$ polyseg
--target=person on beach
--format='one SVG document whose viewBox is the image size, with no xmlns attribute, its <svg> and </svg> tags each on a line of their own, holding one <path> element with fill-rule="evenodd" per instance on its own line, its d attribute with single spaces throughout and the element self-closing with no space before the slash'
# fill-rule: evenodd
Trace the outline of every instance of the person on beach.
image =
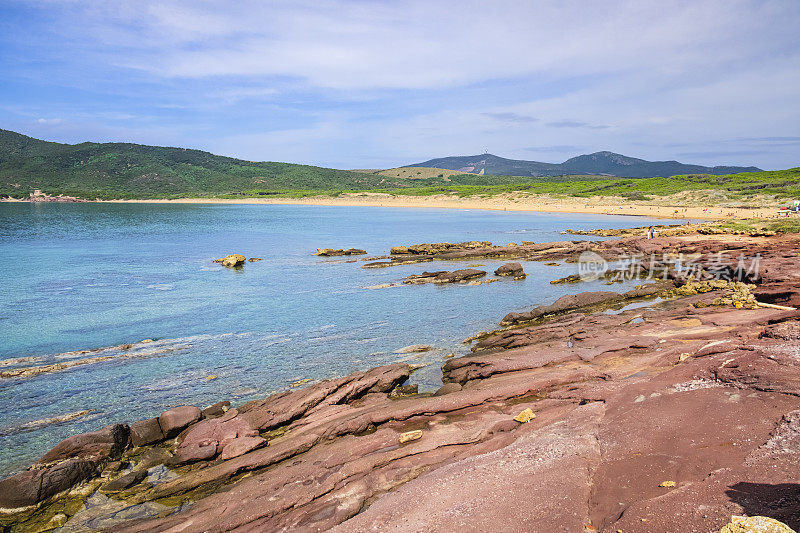
<svg viewBox="0 0 800 533">
<path fill-rule="evenodd" d="M 653 238 L 654 230 L 653 226 L 650 226 L 647 231 L 647 239 L 650 240 Z"/>
</svg>

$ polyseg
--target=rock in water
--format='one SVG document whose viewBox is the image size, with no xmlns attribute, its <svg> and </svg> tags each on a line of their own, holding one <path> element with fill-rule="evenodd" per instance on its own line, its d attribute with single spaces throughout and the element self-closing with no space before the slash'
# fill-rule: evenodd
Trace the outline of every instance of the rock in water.
<svg viewBox="0 0 800 533">
<path fill-rule="evenodd" d="M 523 269 L 520 263 L 515 262 L 503 264 L 493 272 L 499 276 L 508 276 L 517 277 L 523 275 L 524 273 Z"/>
<path fill-rule="evenodd" d="M 246 260 L 245 256 L 238 254 L 232 254 L 225 257 L 217 261 L 226 267 L 235 267 L 243 265 Z"/>
<path fill-rule="evenodd" d="M 413 345 L 407 346 L 396 351 L 393 353 L 400 354 L 416 353 L 429 351 L 433 348 L 429 345 L 419 344 L 417 345 Z"/>
</svg>

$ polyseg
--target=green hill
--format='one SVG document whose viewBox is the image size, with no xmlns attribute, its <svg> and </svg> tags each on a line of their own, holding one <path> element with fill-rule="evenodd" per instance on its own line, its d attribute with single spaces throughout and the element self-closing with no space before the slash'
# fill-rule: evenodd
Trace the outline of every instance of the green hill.
<svg viewBox="0 0 800 533">
<path fill-rule="evenodd" d="M 322 190 L 391 188 L 408 186 L 408 180 L 373 174 L 277 162 L 253 162 L 215 155 L 197 150 L 150 146 L 126 143 L 84 143 L 72 145 L 42 141 L 7 130 L 0 130 L 0 195 L 25 197 L 36 188 L 53 195 L 61 194 L 89 198 L 159 198 L 220 195 L 242 193 L 246 191 L 299 189 Z"/>
</svg>

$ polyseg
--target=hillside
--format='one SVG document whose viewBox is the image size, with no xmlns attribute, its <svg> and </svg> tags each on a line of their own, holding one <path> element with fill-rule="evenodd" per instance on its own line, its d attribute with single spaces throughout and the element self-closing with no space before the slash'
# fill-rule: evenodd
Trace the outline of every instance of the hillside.
<svg viewBox="0 0 800 533">
<path fill-rule="evenodd" d="M 386 176 L 295 164 L 271 162 L 253 162 L 215 155 L 198 150 L 140 145 L 127 143 L 83 143 L 72 145 L 42 141 L 7 130 L 0 130 L 0 195 L 25 197 L 36 188 L 53 195 L 62 194 L 88 198 L 149 198 L 199 196 L 242 193 L 246 191 L 298 189 L 319 190 L 390 188 L 407 186 L 409 181 Z"/>
<path fill-rule="evenodd" d="M 575 174 L 606 175 L 637 178 L 650 177 L 667 177 L 682 174 L 699 174 L 722 175 L 746 172 L 756 172 L 761 170 L 756 167 L 720 166 L 712 167 L 686 164 L 675 161 L 660 161 L 652 162 L 605 151 L 574 157 L 560 164 L 508 159 L 489 154 L 470 156 L 455 156 L 433 159 L 407 166 L 412 167 L 428 167 L 454 170 L 476 174 L 489 175 L 544 176 L 570 175 Z"/>
</svg>

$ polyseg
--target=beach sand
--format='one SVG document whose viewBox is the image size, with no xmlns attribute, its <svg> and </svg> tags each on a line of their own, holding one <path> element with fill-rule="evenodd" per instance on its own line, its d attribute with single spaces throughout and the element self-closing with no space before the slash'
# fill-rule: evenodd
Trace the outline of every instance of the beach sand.
<svg viewBox="0 0 800 533">
<path fill-rule="evenodd" d="M 252 198 L 230 199 L 208 198 L 186 198 L 170 200 L 111 200 L 116 203 L 206 203 L 233 204 L 272 204 L 295 205 L 402 207 L 419 208 L 478 209 L 493 210 L 630 215 L 675 219 L 705 219 L 710 220 L 756 218 L 774 218 L 777 213 L 776 207 L 760 208 L 728 207 L 697 207 L 675 206 L 641 202 L 633 202 L 620 198 L 553 198 L 546 196 L 522 195 L 499 195 L 485 198 L 475 197 L 463 198 L 451 195 L 419 196 L 396 196 L 380 193 L 352 193 L 334 197 L 280 198 Z"/>
</svg>

